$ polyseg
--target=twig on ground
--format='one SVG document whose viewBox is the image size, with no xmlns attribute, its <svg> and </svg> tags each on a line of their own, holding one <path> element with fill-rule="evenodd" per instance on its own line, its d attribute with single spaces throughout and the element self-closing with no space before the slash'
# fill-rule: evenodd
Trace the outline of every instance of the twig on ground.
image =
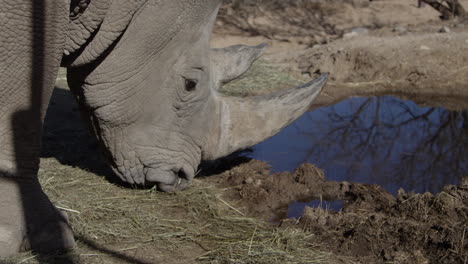
<svg viewBox="0 0 468 264">
<path fill-rule="evenodd" d="M 237 212 L 243 216 L 245 216 L 245 214 L 229 204 L 222 199 L 218 196 L 215 197 L 227 206 Z"/>
<path fill-rule="evenodd" d="M 257 230 L 257 226 L 256 226 L 253 233 L 251 238 L 250 240 L 248 252 L 248 255 L 251 255 L 251 250 L 254 236 L 255 236 Z"/>
<path fill-rule="evenodd" d="M 81 212 L 76 210 L 71 209 L 59 206 L 56 205 L 55 207 L 59 209 L 64 211 L 71 212 L 79 214 L 81 214 Z"/>
</svg>

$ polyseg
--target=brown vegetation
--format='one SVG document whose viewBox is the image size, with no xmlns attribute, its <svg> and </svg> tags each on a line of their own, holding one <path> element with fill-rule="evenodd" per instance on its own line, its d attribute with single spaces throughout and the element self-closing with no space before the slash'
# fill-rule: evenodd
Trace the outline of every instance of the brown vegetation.
<svg viewBox="0 0 468 264">
<path fill-rule="evenodd" d="M 271 39 L 284 40 L 296 37 L 301 38 L 308 44 L 323 43 L 340 36 L 343 32 L 334 25 L 329 19 L 333 14 L 343 11 L 338 9 L 337 1 L 342 5 L 358 5 L 357 2 L 368 2 L 366 1 L 353 1 L 349 0 L 343 1 L 334 0 L 328 1 L 317 1 L 301 0 L 297 1 L 263 0 L 258 1 L 246 0 L 226 0 L 220 11 L 219 16 L 219 20 L 222 30 L 236 31 L 241 34 L 260 35 Z M 308 35 L 310 38 L 303 38 Z"/>
</svg>

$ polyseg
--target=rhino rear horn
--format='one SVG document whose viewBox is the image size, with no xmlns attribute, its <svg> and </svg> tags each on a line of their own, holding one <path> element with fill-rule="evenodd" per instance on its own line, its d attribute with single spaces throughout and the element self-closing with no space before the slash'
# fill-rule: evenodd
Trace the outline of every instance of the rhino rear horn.
<svg viewBox="0 0 468 264">
<path fill-rule="evenodd" d="M 238 45 L 230 46 L 225 48 L 211 49 L 210 59 L 213 71 L 213 78 L 216 83 L 216 87 L 233 80 L 240 76 L 249 69 L 252 63 L 264 53 L 268 46 L 265 42 L 261 44 L 256 46 Z"/>
</svg>

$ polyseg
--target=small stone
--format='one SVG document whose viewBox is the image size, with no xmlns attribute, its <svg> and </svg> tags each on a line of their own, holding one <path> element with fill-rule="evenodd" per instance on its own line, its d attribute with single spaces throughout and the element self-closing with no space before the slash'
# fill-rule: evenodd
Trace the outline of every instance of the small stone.
<svg viewBox="0 0 468 264">
<path fill-rule="evenodd" d="M 246 184 L 252 184 L 253 183 L 253 179 L 250 177 L 248 177 L 245 181 Z"/>
<path fill-rule="evenodd" d="M 357 27 L 352 29 L 351 30 L 351 31 L 343 35 L 343 38 L 348 38 L 357 37 L 355 36 L 361 35 L 368 34 L 369 30 L 367 28 L 363 27 Z"/>
<path fill-rule="evenodd" d="M 350 31 L 353 32 L 360 34 L 366 34 L 370 31 L 367 28 L 363 27 L 357 27 L 355 28 L 354 28 Z"/>
<path fill-rule="evenodd" d="M 451 31 L 449 27 L 446 26 L 442 27 L 439 31 L 439 33 L 450 33 Z"/>
<path fill-rule="evenodd" d="M 420 46 L 420 50 L 430 50 L 430 48 L 428 46 L 422 45 Z"/>
<path fill-rule="evenodd" d="M 348 32 L 350 33 L 345 33 L 343 36 L 343 38 L 352 38 L 358 36 L 358 33 L 354 32 Z"/>
<path fill-rule="evenodd" d="M 407 31 L 406 27 L 402 26 L 398 26 L 394 28 L 393 31 L 394 32 L 399 33 L 403 33 L 407 32 Z"/>
<path fill-rule="evenodd" d="M 64 50 L 64 55 L 66 56 L 70 55 L 70 52 L 68 50 Z"/>
<path fill-rule="evenodd" d="M 456 24 L 455 27 L 458 28 L 463 28 L 466 26 L 464 24 L 460 23 L 461 24 Z"/>
</svg>

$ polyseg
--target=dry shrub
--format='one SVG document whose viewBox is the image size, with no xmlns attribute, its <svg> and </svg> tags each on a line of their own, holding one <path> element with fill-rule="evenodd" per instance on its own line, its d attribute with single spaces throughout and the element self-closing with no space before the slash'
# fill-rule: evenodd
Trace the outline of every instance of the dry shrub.
<svg viewBox="0 0 468 264">
<path fill-rule="evenodd" d="M 466 20 L 467 18 L 467 14 L 463 6 L 463 5 L 460 4 L 458 0 L 420 0 L 420 2 L 422 2 L 426 3 L 432 7 L 436 10 L 441 14 L 440 18 L 443 20 L 448 20 L 453 19 L 457 17 L 461 20 Z"/>
<path fill-rule="evenodd" d="M 360 7 L 367 5 L 369 1 L 348 0 L 257 0 L 225 0 L 219 14 L 218 30 L 226 29 L 231 31 L 234 29 L 241 33 L 246 33 L 252 35 L 261 35 L 273 39 L 288 40 L 292 38 L 302 38 L 303 42 L 311 44 L 327 42 L 327 40 L 338 36 L 342 33 L 328 18 L 338 13 L 343 12 L 345 6 Z"/>
</svg>

